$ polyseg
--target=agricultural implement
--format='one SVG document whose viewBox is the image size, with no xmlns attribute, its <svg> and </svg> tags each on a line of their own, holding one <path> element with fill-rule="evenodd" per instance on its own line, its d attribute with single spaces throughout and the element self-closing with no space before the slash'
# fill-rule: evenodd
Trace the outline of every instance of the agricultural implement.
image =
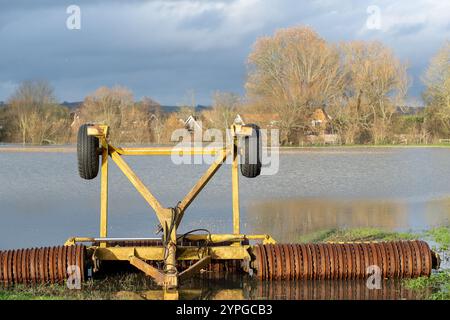
<svg viewBox="0 0 450 320">
<path fill-rule="evenodd" d="M 239 187 L 239 169 L 244 177 L 255 178 L 261 174 L 261 138 L 259 128 L 255 125 L 233 124 L 230 131 L 232 139 L 226 147 L 217 149 L 197 148 L 118 148 L 110 143 L 108 125 L 81 125 L 78 134 L 78 167 L 81 178 L 91 180 L 101 173 L 101 190 L 100 231 L 99 237 L 75 237 L 68 239 L 64 246 L 2 251 L 0 255 L 0 280 L 3 284 L 28 283 L 53 283 L 65 281 L 75 274 L 82 282 L 88 278 L 88 270 L 94 274 L 106 263 L 117 262 L 127 263 L 143 272 L 167 291 L 178 288 L 181 283 L 204 271 L 218 274 L 235 272 L 247 273 L 260 280 L 326 280 L 341 279 L 345 280 L 364 279 L 376 271 L 384 278 L 411 278 L 430 275 L 433 269 L 439 267 L 439 258 L 424 241 L 404 241 L 302 244 L 279 244 L 269 235 L 243 235 L 240 230 Z M 184 155 L 215 155 L 214 161 L 185 197 L 173 207 L 165 209 L 124 160 L 124 156 L 168 156 L 173 154 Z M 161 238 L 108 238 L 108 167 L 111 160 L 115 163 L 153 210 L 159 222 Z M 201 229 L 182 234 L 177 232 L 188 207 L 228 158 L 231 160 L 233 232 L 229 234 L 212 234 Z"/>
</svg>

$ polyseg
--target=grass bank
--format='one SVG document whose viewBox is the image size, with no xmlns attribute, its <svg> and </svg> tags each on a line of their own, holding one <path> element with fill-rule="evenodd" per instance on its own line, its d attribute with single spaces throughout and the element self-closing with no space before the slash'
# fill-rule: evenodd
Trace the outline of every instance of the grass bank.
<svg viewBox="0 0 450 320">
<path fill-rule="evenodd" d="M 354 229 L 331 229 L 318 231 L 313 233 L 300 236 L 298 242 L 302 243 L 313 242 L 311 243 L 322 242 L 341 242 L 364 241 L 381 241 L 404 240 L 411 240 L 420 238 L 420 235 L 411 233 L 407 233 L 389 232 L 373 228 L 356 228 Z"/>
<path fill-rule="evenodd" d="M 18 285 L 8 288 L 4 288 L 0 287 L 0 300 L 106 300 L 127 299 L 127 296 L 123 294 L 148 290 L 155 287 L 151 280 L 139 273 L 132 273 L 124 275 L 118 275 L 108 278 L 95 280 L 91 280 L 83 284 L 82 290 L 69 290 L 65 284 L 59 284 L 37 285 L 32 286 Z"/>
</svg>

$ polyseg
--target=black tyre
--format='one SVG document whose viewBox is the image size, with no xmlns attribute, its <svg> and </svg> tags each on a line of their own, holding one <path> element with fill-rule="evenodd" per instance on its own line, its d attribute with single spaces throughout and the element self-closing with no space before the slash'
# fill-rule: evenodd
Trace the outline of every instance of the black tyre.
<svg viewBox="0 0 450 320">
<path fill-rule="evenodd" d="M 87 134 L 88 124 L 84 124 L 79 128 L 77 140 L 77 147 L 78 169 L 80 177 L 87 180 L 91 180 L 95 178 L 98 174 L 99 168 L 99 139 L 94 136 L 90 136 Z"/>
<path fill-rule="evenodd" d="M 257 125 L 253 124 L 249 124 L 244 126 L 253 128 L 253 135 L 251 136 L 244 137 L 242 147 L 241 162 L 240 166 L 242 175 L 248 178 L 253 178 L 258 177 L 261 173 L 262 164 L 261 161 L 261 151 L 262 153 L 261 144 L 261 140 L 260 129 Z"/>
</svg>

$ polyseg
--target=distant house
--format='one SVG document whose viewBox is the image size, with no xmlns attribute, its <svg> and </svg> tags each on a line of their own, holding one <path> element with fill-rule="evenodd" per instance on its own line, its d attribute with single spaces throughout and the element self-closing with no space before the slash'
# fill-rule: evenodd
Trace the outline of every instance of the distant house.
<svg viewBox="0 0 450 320">
<path fill-rule="evenodd" d="M 238 114 L 237 117 L 238 121 L 241 121 L 245 123 L 254 123 L 267 128 L 273 127 L 277 127 L 280 122 L 280 117 L 278 113 L 248 113 L 246 114 Z M 331 121 L 331 117 L 326 113 L 324 109 L 318 107 L 313 113 L 310 118 L 311 126 L 318 128 L 323 127 L 324 129 L 328 126 L 326 125 Z"/>
<path fill-rule="evenodd" d="M 200 123 L 199 122 L 197 117 L 193 115 L 190 115 L 184 122 L 183 124 L 185 128 L 186 129 L 190 132 L 194 132 L 196 130 L 202 130 L 202 127 Z M 180 119 L 181 121 L 183 120 L 181 119 Z"/>
<path fill-rule="evenodd" d="M 324 129 L 325 130 L 327 126 L 327 125 L 332 119 L 326 112 L 323 108 L 317 108 L 313 113 L 311 117 L 311 123 L 312 127 L 319 127 Z"/>
<path fill-rule="evenodd" d="M 334 133 L 332 122 L 332 117 L 322 108 L 315 108 L 307 120 L 306 127 L 302 126 L 292 128 L 292 138 L 298 142 L 317 144 L 338 144 L 340 141 L 340 136 Z M 266 113 L 263 112 L 259 113 L 238 113 L 234 119 L 234 123 L 239 124 L 255 124 L 264 129 L 279 129 L 281 126 L 281 117 L 279 113 Z M 192 115 L 181 123 L 191 132 L 193 132 L 195 127 L 199 127 L 197 118 Z M 203 115 L 205 121 L 208 122 L 208 114 L 204 112 Z"/>
<path fill-rule="evenodd" d="M 234 120 L 234 123 L 238 125 L 244 125 L 245 123 L 241 116 L 238 113 Z"/>
<path fill-rule="evenodd" d="M 330 124 L 332 119 L 323 108 L 317 108 L 310 117 L 311 129 L 306 136 L 307 141 L 310 143 L 337 144 L 340 140 L 340 136 L 334 133 Z"/>
<path fill-rule="evenodd" d="M 177 128 L 181 127 L 187 130 L 188 134 L 191 138 L 193 142 L 201 142 L 203 138 L 203 130 L 202 125 L 199 119 L 197 116 L 191 115 L 189 117 L 185 119 L 179 118 L 177 116 L 177 121 L 178 123 Z"/>
</svg>

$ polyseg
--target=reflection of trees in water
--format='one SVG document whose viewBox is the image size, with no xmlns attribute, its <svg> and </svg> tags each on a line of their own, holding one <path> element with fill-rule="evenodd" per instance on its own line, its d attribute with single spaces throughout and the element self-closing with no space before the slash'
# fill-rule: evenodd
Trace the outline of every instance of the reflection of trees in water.
<svg viewBox="0 0 450 320">
<path fill-rule="evenodd" d="M 250 228 L 252 233 L 268 233 L 275 237 L 278 241 L 295 241 L 299 235 L 314 232 L 319 230 L 349 227 L 370 227 L 381 228 L 390 230 L 408 226 L 408 221 L 406 204 L 401 202 L 370 200 L 335 200 L 304 199 L 300 200 L 292 200 L 264 202 L 255 203 L 249 206 L 248 211 L 248 217 Z"/>
<path fill-rule="evenodd" d="M 375 290 L 368 289 L 364 280 L 352 281 L 314 281 L 296 281 L 260 282 L 253 284 L 246 298 L 253 299 L 293 300 L 376 300 L 417 299 L 421 297 L 414 291 L 403 288 L 400 281 L 391 281 L 383 283 L 381 289 Z"/>
<path fill-rule="evenodd" d="M 402 280 L 390 280 L 382 281 L 380 289 L 369 290 L 365 280 L 353 280 L 349 281 L 339 280 L 314 280 L 292 281 L 262 281 L 252 278 L 245 274 L 205 272 L 201 276 L 182 283 L 181 287 L 178 292 L 178 298 L 184 300 L 312 300 L 316 299 L 323 300 L 370 300 L 423 299 L 431 294 L 431 289 L 427 288 L 420 290 L 411 290 L 404 287 Z M 164 291 L 153 285 L 151 280 L 141 274 L 137 274 L 134 280 L 143 285 L 133 291 L 121 291 L 117 293 L 117 297 L 123 299 L 140 299 L 157 300 L 164 299 Z M 109 290 L 117 291 L 123 290 L 124 285 L 120 277 L 110 279 L 108 286 Z"/>
<path fill-rule="evenodd" d="M 450 222 L 450 198 L 445 198 L 443 199 L 439 199 L 433 200 L 426 202 L 424 211 L 427 213 L 425 218 L 426 220 L 427 226 L 432 227 L 436 227 L 444 225 L 448 225 Z"/>
<path fill-rule="evenodd" d="M 259 281 L 253 280 L 240 276 L 234 276 L 221 279 L 195 279 L 185 286 L 179 292 L 179 298 L 185 300 L 300 300 L 392 300 L 405 299 L 410 300 L 421 299 L 430 293 L 428 288 L 422 291 L 410 290 L 402 286 L 401 280 L 382 282 L 381 289 L 368 289 L 364 280 L 344 281 L 333 281 L 329 280 L 321 281 Z M 158 296 L 162 296 L 161 290 L 157 291 L 150 291 L 141 294 L 141 297 L 148 299 L 158 299 Z"/>
</svg>

